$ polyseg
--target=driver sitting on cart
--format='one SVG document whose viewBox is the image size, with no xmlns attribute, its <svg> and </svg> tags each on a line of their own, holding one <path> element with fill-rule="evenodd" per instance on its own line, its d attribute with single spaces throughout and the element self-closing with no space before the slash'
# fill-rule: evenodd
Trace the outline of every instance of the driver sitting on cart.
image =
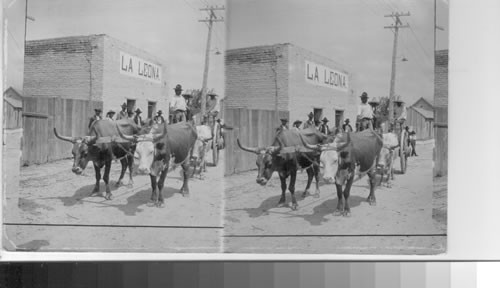
<svg viewBox="0 0 500 288">
<path fill-rule="evenodd" d="M 394 121 L 397 126 L 393 128 L 402 133 L 404 130 L 403 128 L 406 120 L 407 114 L 406 108 L 403 101 L 398 97 L 394 102 L 397 105 L 394 108 L 394 115 L 395 121 Z M 400 141 L 400 137 L 398 137 L 398 141 Z M 403 143 L 399 143 L 400 145 Z"/>
<path fill-rule="evenodd" d="M 220 108 L 218 99 L 215 97 L 219 96 L 213 93 L 211 93 L 207 95 L 209 95 L 209 99 L 207 99 L 206 106 L 207 109 L 206 110 L 209 117 L 215 120 L 217 116 L 219 113 Z"/>
</svg>

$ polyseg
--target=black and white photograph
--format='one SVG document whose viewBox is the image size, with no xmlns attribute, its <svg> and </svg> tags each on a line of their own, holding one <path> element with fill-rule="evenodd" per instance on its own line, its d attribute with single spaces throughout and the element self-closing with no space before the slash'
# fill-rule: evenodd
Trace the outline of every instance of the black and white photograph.
<svg viewBox="0 0 500 288">
<path fill-rule="evenodd" d="M 449 4 L 447 0 L 184 0 L 161 1 L 71 0 L 4 0 L 4 37 L 3 74 L 2 249 L 11 252 L 116 252 L 197 253 L 296 254 L 437 255 L 447 251 L 448 171 L 448 66 Z"/>
<path fill-rule="evenodd" d="M 223 146 L 221 130 L 221 108 L 224 97 L 225 1 L 204 1 L 182 0 L 171 1 L 63 0 L 7 0 L 3 2 L 5 43 L 3 121 L 3 248 L 7 251 L 23 251 L 211 253 L 221 252 L 223 188 L 223 163 L 219 159 L 219 153 Z"/>
<path fill-rule="evenodd" d="M 224 119 L 226 127 L 225 177 L 224 251 L 228 253 L 343 254 L 408 254 L 431 255 L 445 253 L 447 240 L 447 184 L 448 0 L 321 0 L 315 1 L 285 0 L 261 1 L 228 0 Z"/>
</svg>

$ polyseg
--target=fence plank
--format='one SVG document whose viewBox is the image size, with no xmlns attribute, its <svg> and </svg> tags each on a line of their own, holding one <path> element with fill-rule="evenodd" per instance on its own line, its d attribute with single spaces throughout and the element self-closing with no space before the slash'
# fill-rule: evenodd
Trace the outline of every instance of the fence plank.
<svg viewBox="0 0 500 288">
<path fill-rule="evenodd" d="M 247 146 L 259 147 L 271 145 L 275 136 L 275 130 L 279 125 L 276 121 L 276 116 L 284 117 L 288 118 L 289 112 L 285 111 L 276 112 L 269 110 L 251 110 L 243 108 L 227 109 L 225 112 L 225 120 L 227 125 L 233 127 L 233 130 L 228 130 L 226 136 L 227 144 L 225 154 L 226 160 L 225 175 L 229 175 L 255 169 L 255 164 L 256 156 L 251 153 L 244 152 L 237 147 L 236 139 L 240 139 L 241 143 Z"/>
<path fill-rule="evenodd" d="M 23 165 L 40 164 L 70 156 L 71 144 L 57 139 L 53 133 L 54 126 L 60 134 L 68 136 L 82 136 L 87 135 L 87 127 L 88 109 L 89 105 L 102 106 L 100 102 L 91 103 L 85 100 L 77 100 L 56 98 L 30 97 L 23 97 L 23 109 L 26 117 L 23 117 L 23 125 L 24 129 L 23 142 Z M 46 118 L 35 117 L 30 117 L 30 113 L 33 115 L 47 115 Z"/>
</svg>

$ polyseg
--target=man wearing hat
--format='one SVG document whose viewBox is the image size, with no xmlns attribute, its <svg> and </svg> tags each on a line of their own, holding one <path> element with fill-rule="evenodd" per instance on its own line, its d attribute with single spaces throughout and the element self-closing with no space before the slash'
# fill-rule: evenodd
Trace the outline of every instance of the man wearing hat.
<svg viewBox="0 0 500 288">
<path fill-rule="evenodd" d="M 372 124 L 373 116 L 373 110 L 371 106 L 367 103 L 368 98 L 368 94 L 364 91 L 360 97 L 361 99 L 361 103 L 358 107 L 357 120 L 357 124 L 359 128 L 358 131 L 362 131 L 366 129 L 370 129 L 373 130 L 373 122 Z"/>
<path fill-rule="evenodd" d="M 351 125 L 349 124 L 350 120 L 347 118 L 346 120 L 345 118 L 344 124 L 342 126 L 342 130 L 345 132 L 353 132 L 353 129 Z"/>
<path fill-rule="evenodd" d="M 304 123 L 303 128 L 304 129 L 306 129 L 312 127 L 314 128 L 315 127 L 315 123 L 313 119 L 314 117 L 314 115 L 311 111 L 308 115 L 308 120 Z"/>
<path fill-rule="evenodd" d="M 280 128 L 279 126 L 276 130 L 277 134 L 278 133 L 284 130 L 288 130 L 288 128 L 287 124 L 288 120 L 285 118 L 282 118 L 281 120 L 280 118 L 281 122 Z"/>
<path fill-rule="evenodd" d="M 101 112 L 102 114 L 102 110 L 100 108 L 96 108 L 95 110 L 94 108 L 95 113 L 96 114 L 91 117 L 90 118 L 90 119 L 88 127 L 90 128 L 95 121 L 100 120 L 102 119 Z"/>
<path fill-rule="evenodd" d="M 187 107 L 185 97 L 184 99 L 181 95 L 182 90 L 183 92 L 182 86 L 178 83 L 174 89 L 175 91 L 175 95 L 174 95 L 172 100 L 170 103 L 170 110 L 173 116 L 173 123 L 175 123 L 185 121 L 186 117 L 186 113 Z"/>
<path fill-rule="evenodd" d="M 162 110 L 159 110 L 156 115 L 153 119 L 154 122 L 158 124 L 164 123 L 165 121 L 163 116 L 162 115 Z"/>
<path fill-rule="evenodd" d="M 323 122 L 319 127 L 319 131 L 324 134 L 327 135 L 328 135 L 329 131 L 329 127 L 327 123 L 330 121 L 325 117 L 324 117 L 322 121 Z"/>
<path fill-rule="evenodd" d="M 302 121 L 298 120 L 297 120 L 293 123 L 293 127 L 291 129 L 293 130 L 298 131 L 300 130 L 300 126 L 302 123 Z"/>
<path fill-rule="evenodd" d="M 210 93 L 206 103 L 207 107 L 206 110 L 208 115 L 214 118 L 216 118 L 219 113 L 220 108 L 219 105 L 217 98 L 216 99 L 217 95 L 213 93 Z"/>
<path fill-rule="evenodd" d="M 133 120 L 140 128 L 142 125 L 142 117 L 140 115 L 142 112 L 140 108 L 137 108 L 135 111 L 135 115 L 133 119 Z"/>
<path fill-rule="evenodd" d="M 399 132 L 404 126 L 404 124 L 406 120 L 407 114 L 406 108 L 403 101 L 398 97 L 394 102 L 396 105 L 394 108 L 394 115 L 395 123 L 398 124 L 399 124 Z"/>
<path fill-rule="evenodd" d="M 416 131 L 410 126 L 411 127 L 406 126 L 406 129 L 409 136 L 409 143 L 412 148 L 412 151 L 410 157 L 414 156 L 418 156 L 415 149 L 416 145 Z"/>
<path fill-rule="evenodd" d="M 113 118 L 115 114 L 115 111 L 111 110 L 109 110 L 106 115 L 106 118 L 104 119 L 112 121 L 114 120 Z"/>
<path fill-rule="evenodd" d="M 125 119 L 127 119 L 128 118 L 127 105 L 128 104 L 124 103 L 121 106 L 122 110 L 118 113 L 116 120 Z"/>
<path fill-rule="evenodd" d="M 321 122 L 320 120 L 314 120 L 314 128 L 319 131 Z"/>
</svg>

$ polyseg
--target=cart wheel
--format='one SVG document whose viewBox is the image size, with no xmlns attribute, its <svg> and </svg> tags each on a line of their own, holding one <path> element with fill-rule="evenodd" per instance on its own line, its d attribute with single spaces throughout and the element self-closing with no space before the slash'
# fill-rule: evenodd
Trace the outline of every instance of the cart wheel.
<svg viewBox="0 0 500 288">
<path fill-rule="evenodd" d="M 406 134 L 404 130 L 402 131 L 401 132 L 401 140 L 400 159 L 401 169 L 401 173 L 404 174 L 406 173 L 407 165 L 407 151 L 408 147 L 407 138 L 407 132 Z"/>
<path fill-rule="evenodd" d="M 214 124 L 214 136 L 212 142 L 212 147 L 213 161 L 213 165 L 214 167 L 217 166 L 219 158 L 219 153 L 218 144 L 220 136 L 219 131 L 217 123 L 215 126 Z"/>
</svg>

